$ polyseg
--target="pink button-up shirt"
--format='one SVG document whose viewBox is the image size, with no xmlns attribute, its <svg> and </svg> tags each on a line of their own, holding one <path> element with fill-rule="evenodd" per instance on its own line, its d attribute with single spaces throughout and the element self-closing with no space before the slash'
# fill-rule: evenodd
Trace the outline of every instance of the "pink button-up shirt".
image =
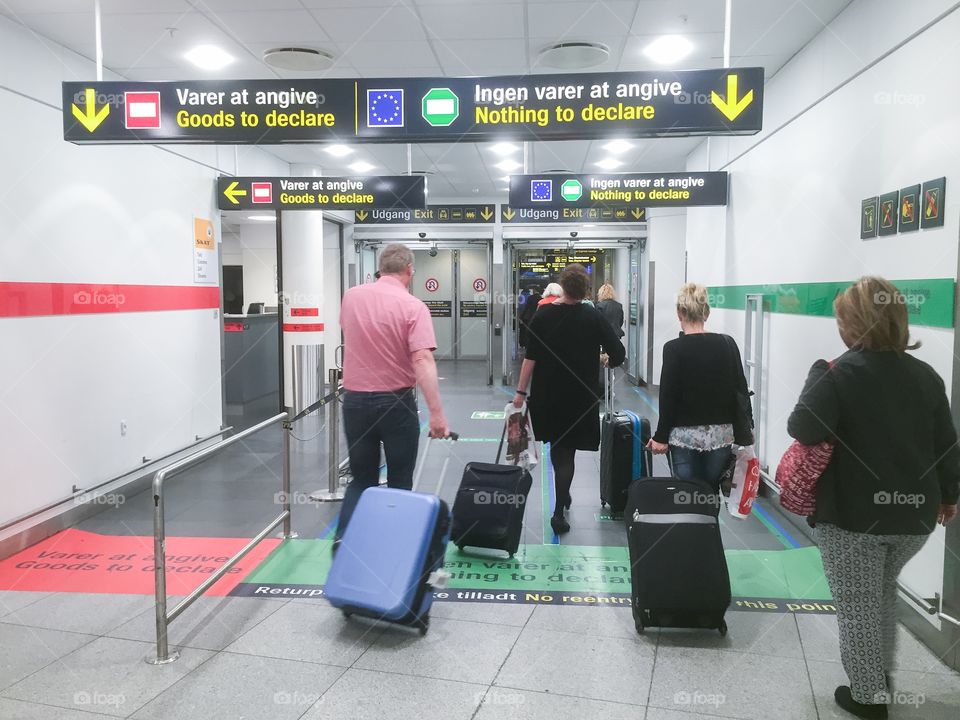
<svg viewBox="0 0 960 720">
<path fill-rule="evenodd" d="M 348 390 L 367 392 L 391 391 L 412 387 L 417 383 L 410 354 L 418 350 L 437 348 L 430 311 L 423 302 L 412 295 L 398 278 L 385 275 L 372 284 L 363 284 L 349 289 L 343 296 L 340 321 L 344 338 L 343 377 L 344 387 Z"/>
</svg>

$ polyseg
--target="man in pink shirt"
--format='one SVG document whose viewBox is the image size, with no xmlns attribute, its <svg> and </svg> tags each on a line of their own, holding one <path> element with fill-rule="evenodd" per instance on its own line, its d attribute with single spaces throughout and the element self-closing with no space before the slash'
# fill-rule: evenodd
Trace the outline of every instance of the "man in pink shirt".
<svg viewBox="0 0 960 720">
<path fill-rule="evenodd" d="M 340 322 L 344 338 L 343 382 L 346 392 L 343 404 L 344 427 L 353 479 L 346 490 L 335 539 L 336 548 L 363 490 L 378 485 L 381 443 L 386 457 L 388 486 L 410 490 L 418 448 L 419 426 L 414 386 L 420 386 L 430 414 L 430 436 L 437 438 L 447 437 L 449 433 L 440 398 L 436 365 L 432 352 L 437 347 L 429 309 L 408 290 L 414 272 L 412 251 L 404 245 L 392 244 L 383 248 L 379 258 L 379 280 L 351 288 L 343 296 Z"/>
</svg>

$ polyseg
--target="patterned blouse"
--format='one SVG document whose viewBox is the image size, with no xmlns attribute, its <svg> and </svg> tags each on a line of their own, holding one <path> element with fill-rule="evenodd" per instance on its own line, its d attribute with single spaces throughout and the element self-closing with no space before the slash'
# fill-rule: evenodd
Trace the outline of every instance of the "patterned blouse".
<svg viewBox="0 0 960 720">
<path fill-rule="evenodd" d="M 734 442 L 734 432 L 732 424 L 715 424 L 709 425 L 674 427 L 671 431 L 669 437 L 669 445 L 700 451 L 709 451 L 731 446 Z"/>
</svg>

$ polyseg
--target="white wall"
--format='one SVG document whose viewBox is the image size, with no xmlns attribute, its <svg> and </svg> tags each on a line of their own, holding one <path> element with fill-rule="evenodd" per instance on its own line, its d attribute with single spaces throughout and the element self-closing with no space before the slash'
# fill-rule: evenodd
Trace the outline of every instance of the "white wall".
<svg viewBox="0 0 960 720">
<path fill-rule="evenodd" d="M 890 0 L 855 1 L 767 84 L 763 134 L 748 138 L 711 138 L 688 158 L 688 170 L 728 170 L 731 174 L 730 204 L 725 208 L 688 209 L 687 238 L 689 277 L 710 285 L 728 285 L 849 280 L 864 274 L 879 274 L 894 279 L 956 277 L 958 220 L 955 189 L 960 174 L 956 128 L 960 125 L 960 98 L 948 80 L 950 69 L 960 66 L 960 12 L 954 12 L 871 67 L 878 57 L 953 4 L 945 1 L 903 4 Z M 771 314 L 765 328 L 764 427 L 760 429 L 771 473 L 789 441 L 785 425 L 811 363 L 819 357 L 834 357 L 843 351 L 833 319 Z M 941 228 L 860 241 L 859 212 L 861 199 L 942 176 L 947 175 L 946 225 Z M 908 583 L 928 598 L 942 586 L 943 535 L 939 533 L 903 575 Z M 915 355 L 931 363 L 950 385 L 953 365 L 953 329 L 913 327 L 911 333 L 925 344 Z M 716 311 L 710 325 L 742 340 L 744 317 L 742 311 Z"/>
<path fill-rule="evenodd" d="M 193 286 L 193 218 L 212 218 L 219 237 L 219 219 L 214 194 L 217 169 L 237 170 L 233 149 L 210 147 L 164 149 L 147 146 L 76 146 L 63 142 L 59 82 L 95 76 L 89 61 L 38 37 L 0 16 L 0 111 L 4 124 L 0 145 L 3 170 L 0 180 L 0 282 L 94 283 Z M 71 495 L 73 486 L 86 488 L 140 466 L 142 457 L 158 458 L 221 428 L 220 321 L 217 309 L 0 318 L 0 495 L 0 524 Z M 249 147 L 238 154 L 244 171 L 286 174 L 288 165 Z M 128 435 L 120 437 L 120 420 L 127 421 Z"/>
<path fill-rule="evenodd" d="M 666 342 L 677 337 L 680 329 L 676 313 L 676 295 L 684 281 L 687 218 L 685 209 L 663 208 L 648 210 L 648 235 L 647 250 L 650 262 L 654 262 L 654 305 L 652 313 L 647 307 L 647 322 L 653 322 L 653 367 L 652 384 L 659 385 L 662 366 L 663 347 Z M 691 281 L 701 281 L 696 277 L 691 275 Z"/>
</svg>

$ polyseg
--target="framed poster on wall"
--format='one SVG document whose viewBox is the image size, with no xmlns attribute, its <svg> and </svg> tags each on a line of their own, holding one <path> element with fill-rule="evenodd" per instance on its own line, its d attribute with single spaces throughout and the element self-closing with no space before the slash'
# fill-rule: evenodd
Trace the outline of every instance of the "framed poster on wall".
<svg viewBox="0 0 960 720">
<path fill-rule="evenodd" d="M 860 239 L 866 239 L 876 237 L 878 233 L 877 213 L 878 209 L 878 197 L 874 197 L 862 200 L 861 205 L 860 228 Z"/>
</svg>

